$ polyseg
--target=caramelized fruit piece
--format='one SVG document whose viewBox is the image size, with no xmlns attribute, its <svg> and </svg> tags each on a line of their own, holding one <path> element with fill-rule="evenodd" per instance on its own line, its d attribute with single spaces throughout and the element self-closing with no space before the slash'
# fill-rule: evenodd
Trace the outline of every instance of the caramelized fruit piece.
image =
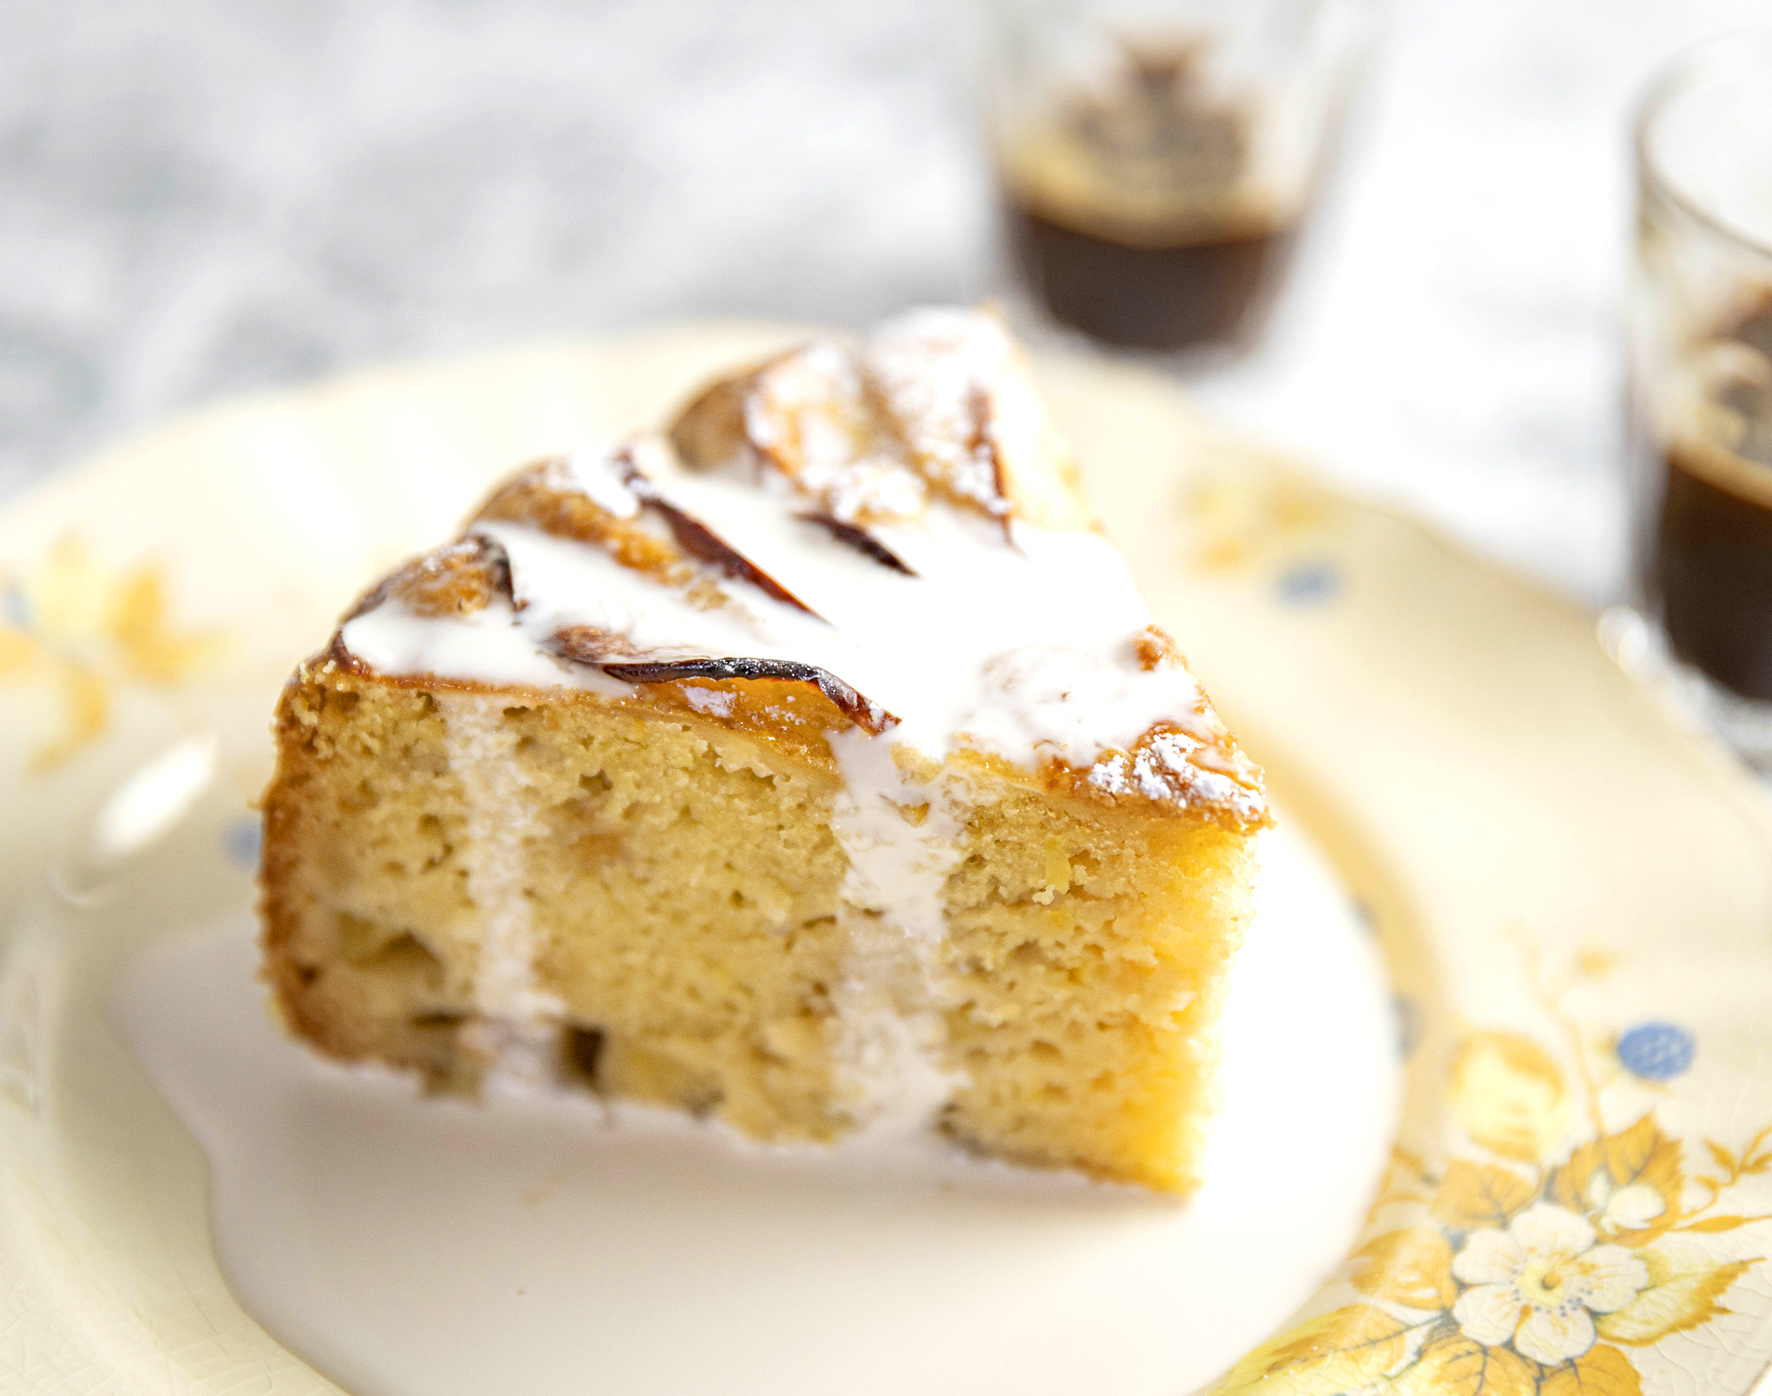
<svg viewBox="0 0 1772 1396">
<path fill-rule="evenodd" d="M 746 404 L 761 374 L 770 366 L 764 366 L 714 383 L 704 389 L 680 411 L 668 434 L 682 463 L 694 469 L 706 470 L 748 459 L 754 449 L 747 435 L 745 418 Z"/>
<path fill-rule="evenodd" d="M 687 678 L 771 680 L 813 685 L 855 724 L 876 735 L 896 725 L 899 719 L 861 694 L 839 677 L 818 667 L 794 661 L 754 658 L 712 658 L 628 663 L 601 663 L 604 672 L 623 681 L 640 684 L 671 683 Z"/>
<path fill-rule="evenodd" d="M 388 600 L 398 600 L 415 614 L 423 617 L 461 616 L 484 609 L 496 597 L 512 600 L 509 565 L 503 549 L 488 539 L 472 538 L 449 544 L 406 564 L 364 595 L 344 618 L 346 622 L 374 609 Z"/>
<path fill-rule="evenodd" d="M 475 514 L 475 521 L 505 521 L 525 524 L 553 535 L 603 547 L 623 565 L 670 582 L 686 581 L 689 573 L 672 541 L 647 530 L 636 516 L 622 517 L 593 500 L 573 477 L 565 461 L 555 457 L 531 467 L 498 489 Z"/>
<path fill-rule="evenodd" d="M 892 570 L 913 577 L 917 575 L 913 569 L 863 527 L 840 519 L 827 512 L 810 511 L 797 514 L 799 520 L 819 526 L 836 539 Z"/>
<path fill-rule="evenodd" d="M 1174 668 L 1185 667 L 1185 660 L 1173 638 L 1162 628 L 1154 624 L 1137 633 L 1133 641 L 1134 652 L 1142 668 L 1148 672 L 1162 668 Z"/>
</svg>

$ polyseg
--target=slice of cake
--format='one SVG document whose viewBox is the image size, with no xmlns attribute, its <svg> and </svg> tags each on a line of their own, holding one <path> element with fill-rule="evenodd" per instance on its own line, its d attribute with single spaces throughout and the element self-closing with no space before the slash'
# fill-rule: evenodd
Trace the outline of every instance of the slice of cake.
<svg viewBox="0 0 1772 1396">
<path fill-rule="evenodd" d="M 936 1129 L 989 1154 L 1182 1192 L 1195 1185 L 1227 970 L 1248 918 L 1264 789 L 1095 523 L 1018 353 L 996 320 L 982 312 L 927 309 L 886 322 L 859 343 L 815 342 L 705 389 L 665 432 L 527 468 L 496 490 L 457 540 L 408 565 L 368 592 L 321 655 L 298 669 L 280 702 L 262 876 L 267 976 L 292 1029 L 328 1055 L 414 1067 L 435 1084 L 471 1087 L 491 1070 L 579 1082 L 601 1092 L 705 1111 L 764 1141 L 832 1140 L 851 1131 Z"/>
</svg>

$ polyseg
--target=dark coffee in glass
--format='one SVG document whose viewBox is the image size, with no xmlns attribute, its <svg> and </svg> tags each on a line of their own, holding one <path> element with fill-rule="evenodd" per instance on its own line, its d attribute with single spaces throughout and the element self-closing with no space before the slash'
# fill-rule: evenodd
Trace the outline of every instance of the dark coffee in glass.
<svg viewBox="0 0 1772 1396">
<path fill-rule="evenodd" d="M 1760 304 L 1720 327 L 1714 337 L 1694 353 L 1689 400 L 1666 434 L 1640 434 L 1651 455 L 1647 502 L 1652 512 L 1642 561 L 1646 594 L 1664 626 L 1672 653 L 1743 697 L 1772 701 L 1772 294 Z"/>
<path fill-rule="evenodd" d="M 1707 42 L 1679 57 L 1651 87 L 1636 121 L 1637 221 L 1631 292 L 1629 412 L 1632 439 L 1633 597 L 1641 632 L 1642 641 L 1612 650 L 1710 723 L 1749 760 L 1772 771 L 1772 35 L 1743 35 Z"/>
<path fill-rule="evenodd" d="M 1055 319 L 1109 344 L 1164 352 L 1210 344 L 1244 346 L 1257 336 L 1289 258 L 1302 208 L 1261 187 L 1254 162 L 1255 118 L 1249 107 L 1213 97 L 1201 76 L 1198 49 L 1174 53 L 1133 52 L 1117 78 L 1097 91 L 1072 93 L 1053 122 L 1004 152 L 1003 188 L 1009 241 L 1021 274 Z"/>
<path fill-rule="evenodd" d="M 1109 345 L 1157 352 L 1246 349 L 1258 338 L 1289 265 L 1358 57 L 1370 37 L 1373 7 L 1365 0 L 1152 0 L 1132 7 L 1115 0 L 996 0 L 994 144 L 1008 251 L 1022 284 L 1051 318 Z"/>
</svg>

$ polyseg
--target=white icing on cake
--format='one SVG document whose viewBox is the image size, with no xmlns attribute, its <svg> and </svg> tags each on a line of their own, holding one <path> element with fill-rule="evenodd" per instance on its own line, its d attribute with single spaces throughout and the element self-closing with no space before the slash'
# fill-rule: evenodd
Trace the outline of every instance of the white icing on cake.
<svg viewBox="0 0 1772 1396">
<path fill-rule="evenodd" d="M 1128 749 L 1156 723 L 1189 715 L 1201 696 L 1197 681 L 1185 668 L 1142 669 L 1128 635 L 1118 646 L 1099 640 L 1094 647 L 1063 643 L 1031 643 L 1004 649 L 981 663 L 978 705 L 958 722 L 960 743 L 1028 766 L 1037 757 L 1056 758 L 1077 769 L 1089 769 L 1108 749 Z"/>
<path fill-rule="evenodd" d="M 799 661 L 835 674 L 900 719 L 885 739 L 938 760 L 964 745 L 1031 769 L 1045 756 L 1085 769 L 1109 749 L 1129 750 L 1156 720 L 1187 718 L 1200 698 L 1199 685 L 1185 668 L 1143 669 L 1131 643 L 1152 622 L 1117 551 L 1100 534 L 1010 522 L 1011 546 L 999 524 L 936 507 L 914 520 L 875 525 L 870 532 L 917 573 L 914 578 L 891 571 L 784 508 L 781 499 L 739 481 L 674 468 L 658 471 L 660 491 L 697 519 L 716 520 L 720 535 L 818 613 L 808 616 L 742 581 L 721 582 L 727 603 L 709 610 L 597 548 L 509 521 L 478 521 L 471 530 L 505 549 L 519 611 L 500 603 L 460 619 L 423 619 L 389 602 L 346 623 L 344 647 L 383 674 L 432 675 L 532 687 L 587 687 L 587 666 L 565 664 L 546 648 L 558 630 L 579 625 L 624 636 L 638 655 L 660 659 L 737 656 Z"/>
<path fill-rule="evenodd" d="M 945 1005 L 935 957 L 946 931 L 943 895 L 948 875 L 959 859 L 967 793 L 962 779 L 949 773 L 925 784 L 909 785 L 894 759 L 894 745 L 855 727 L 827 738 L 845 782 L 832 811 L 832 827 L 849 861 L 842 897 L 855 914 L 850 924 L 851 950 L 834 995 L 838 1034 L 833 1050 L 839 1095 L 856 1121 L 881 1132 L 915 1131 L 927 1126 L 951 1096 L 959 1078 L 939 1066 L 939 1051 L 945 1037 L 940 1012 Z"/>
<path fill-rule="evenodd" d="M 558 1025 L 565 1009 L 558 999 L 536 988 L 533 914 L 524 884 L 527 868 L 521 770 L 514 758 L 517 736 L 502 720 L 503 701 L 478 695 L 444 694 L 437 698 L 444 721 L 451 768 L 465 786 L 467 826 L 462 855 L 467 874 L 467 890 L 479 913 L 480 944 L 473 992 L 479 1019 L 468 1026 L 476 1050 L 506 1074 L 524 1080 L 545 1080 L 552 1076 Z"/>
<path fill-rule="evenodd" d="M 501 599 L 479 611 L 451 618 L 417 615 L 398 600 L 390 600 L 343 626 L 342 634 L 348 651 L 378 672 L 393 676 L 429 675 L 489 685 L 538 688 L 575 687 L 615 694 L 631 691 L 593 669 L 571 665 L 539 647 L 515 624 L 512 607 Z"/>
<path fill-rule="evenodd" d="M 612 467 L 608 455 L 601 453 L 579 453 L 567 458 L 565 468 L 568 478 L 593 502 L 619 519 L 632 519 L 640 513 L 640 502 Z"/>
</svg>

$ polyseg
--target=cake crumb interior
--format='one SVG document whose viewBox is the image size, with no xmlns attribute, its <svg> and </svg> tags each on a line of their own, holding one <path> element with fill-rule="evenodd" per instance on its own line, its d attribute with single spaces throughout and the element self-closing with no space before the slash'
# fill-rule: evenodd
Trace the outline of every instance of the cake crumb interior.
<svg viewBox="0 0 1772 1396">
<path fill-rule="evenodd" d="M 524 695 L 386 682 L 323 662 L 306 667 L 286 691 L 279 718 L 280 775 L 267 797 L 267 973 L 293 1028 L 331 1056 L 411 1066 L 438 1088 L 470 1089 L 500 1060 L 488 1045 L 516 1034 L 547 1043 L 563 1079 L 603 1092 L 707 1112 L 759 1140 L 830 1140 L 870 1123 L 844 1094 L 843 986 L 867 911 L 844 900 L 847 858 L 830 825 L 841 777 L 819 743 L 772 740 L 679 704 L 612 701 L 591 693 Z M 943 887 L 948 930 L 919 981 L 901 985 L 901 1008 L 935 1012 L 934 1066 L 954 1082 L 938 1123 L 956 1138 L 994 1154 L 1177 1192 L 1193 1188 L 1218 1055 L 1216 1027 L 1228 966 L 1248 917 L 1254 840 L 1162 806 L 1115 806 L 1039 787 L 1037 777 L 961 753 L 951 760 L 968 794 L 957 860 Z M 522 898 L 530 960 L 524 1007 L 490 1005 L 476 988 L 487 969 L 487 908 L 475 904 L 474 839 L 492 831 L 518 862 L 508 894 Z M 470 790 L 485 791 L 450 729 L 465 713 L 500 730 L 501 807 L 470 816 Z"/>
</svg>

